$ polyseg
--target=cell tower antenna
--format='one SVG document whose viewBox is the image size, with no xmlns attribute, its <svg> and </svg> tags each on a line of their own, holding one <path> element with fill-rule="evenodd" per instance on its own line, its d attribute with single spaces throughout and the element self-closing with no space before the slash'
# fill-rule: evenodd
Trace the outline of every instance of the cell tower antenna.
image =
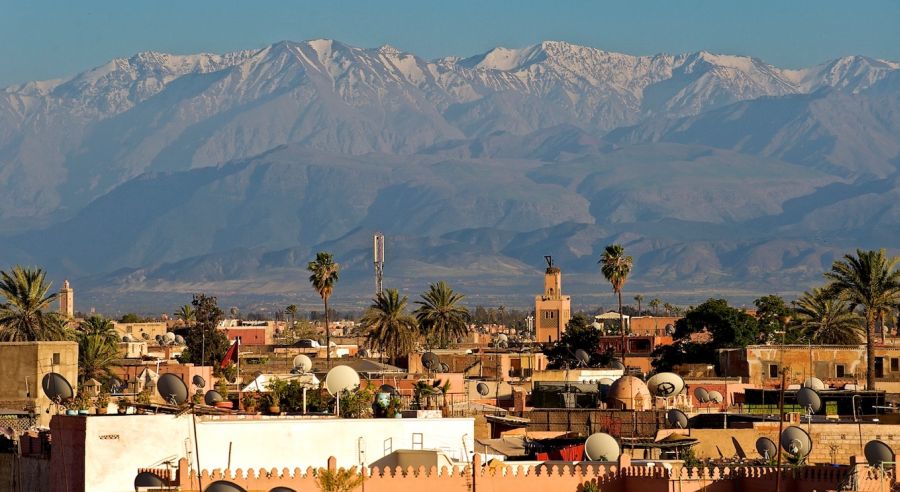
<svg viewBox="0 0 900 492">
<path fill-rule="evenodd" d="M 375 268 L 375 290 L 376 296 L 382 294 L 383 290 L 384 249 L 384 235 L 380 233 L 375 233 L 373 240 L 374 266 Z"/>
</svg>

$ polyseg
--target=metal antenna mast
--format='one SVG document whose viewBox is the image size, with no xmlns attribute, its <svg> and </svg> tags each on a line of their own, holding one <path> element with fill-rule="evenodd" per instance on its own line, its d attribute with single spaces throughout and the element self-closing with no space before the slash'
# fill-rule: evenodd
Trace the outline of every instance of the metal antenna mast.
<svg viewBox="0 0 900 492">
<path fill-rule="evenodd" d="M 380 233 L 375 233 L 373 240 L 374 266 L 375 270 L 375 290 L 376 296 L 382 294 L 383 290 L 384 249 L 384 236 Z"/>
</svg>

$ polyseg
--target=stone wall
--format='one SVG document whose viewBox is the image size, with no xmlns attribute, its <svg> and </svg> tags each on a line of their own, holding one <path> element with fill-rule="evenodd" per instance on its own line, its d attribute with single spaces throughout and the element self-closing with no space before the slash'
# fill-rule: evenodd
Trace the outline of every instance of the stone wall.
<svg viewBox="0 0 900 492">
<path fill-rule="evenodd" d="M 50 488 L 49 471 L 49 460 L 45 459 L 19 456 L 14 453 L 0 453 L 0 492 L 18 492 L 22 491 L 35 492 L 49 492 Z"/>
</svg>

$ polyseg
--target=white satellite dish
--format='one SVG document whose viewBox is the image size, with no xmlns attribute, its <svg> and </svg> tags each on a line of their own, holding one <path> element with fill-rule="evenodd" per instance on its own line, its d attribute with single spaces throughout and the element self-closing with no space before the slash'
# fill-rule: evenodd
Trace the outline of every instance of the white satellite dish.
<svg viewBox="0 0 900 492">
<path fill-rule="evenodd" d="M 168 344 L 173 344 L 176 340 L 176 335 L 172 332 L 167 332 L 163 337 L 164 341 Z"/>
<path fill-rule="evenodd" d="M 299 354 L 293 358 L 293 368 L 299 370 L 304 373 L 309 372 L 312 367 L 312 363 L 311 359 L 307 356 L 303 354 Z"/>
<path fill-rule="evenodd" d="M 719 392 L 715 390 L 713 390 L 708 392 L 709 401 L 717 404 L 721 403 L 725 400 L 724 399 L 723 395 Z"/>
<path fill-rule="evenodd" d="M 584 452 L 589 461 L 614 461 L 620 456 L 620 448 L 618 442 L 611 435 L 604 433 L 594 433 L 588 437 L 585 443 Z"/>
<path fill-rule="evenodd" d="M 340 365 L 331 369 L 326 375 L 325 384 L 326 388 L 331 395 L 337 395 L 344 391 L 351 391 L 359 387 L 360 382 L 360 378 L 357 372 L 349 366 L 344 365 Z"/>
<path fill-rule="evenodd" d="M 803 383 L 802 387 L 811 389 L 816 391 L 820 391 L 826 389 L 826 386 L 824 382 L 818 378 L 814 377 L 807 377 Z"/>
<path fill-rule="evenodd" d="M 647 382 L 647 386 L 651 394 L 656 397 L 668 397 L 677 395 L 681 393 L 685 386 L 683 378 L 675 373 L 667 372 L 654 374 Z"/>
</svg>

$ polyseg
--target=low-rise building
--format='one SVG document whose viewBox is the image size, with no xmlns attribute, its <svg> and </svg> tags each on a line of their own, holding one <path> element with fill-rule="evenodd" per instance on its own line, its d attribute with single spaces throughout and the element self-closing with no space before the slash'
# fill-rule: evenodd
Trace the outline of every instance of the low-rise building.
<svg viewBox="0 0 900 492">
<path fill-rule="evenodd" d="M 166 334 L 167 330 L 167 322 L 159 321 L 161 322 L 145 322 L 131 323 L 113 322 L 113 327 L 121 338 L 128 334 L 134 340 L 155 340 L 157 336 L 162 336 Z"/>
<path fill-rule="evenodd" d="M 48 426 L 51 417 L 46 411 L 52 403 L 42 390 L 41 385 L 44 376 L 51 372 L 58 373 L 67 379 L 73 388 L 73 392 L 77 393 L 78 363 L 78 343 L 70 341 L 42 341 L 38 342 L 16 342 L 0 343 L 0 404 L 0 408 L 29 411 L 36 413 L 38 426 Z"/>
</svg>

